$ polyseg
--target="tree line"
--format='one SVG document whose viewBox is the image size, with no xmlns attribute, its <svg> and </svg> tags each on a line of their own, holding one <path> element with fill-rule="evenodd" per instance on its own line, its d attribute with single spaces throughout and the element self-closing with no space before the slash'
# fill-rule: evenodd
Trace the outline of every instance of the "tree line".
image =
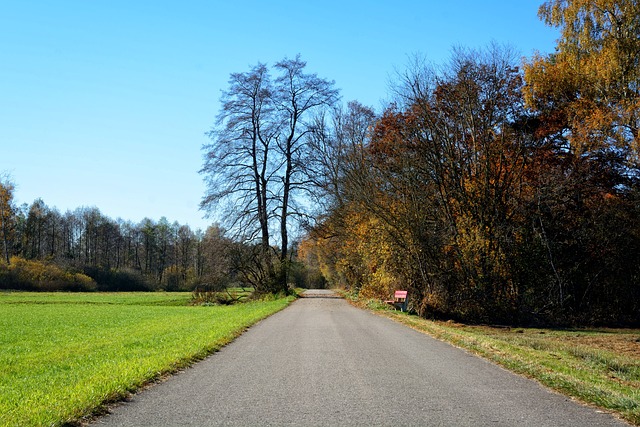
<svg viewBox="0 0 640 427">
<path fill-rule="evenodd" d="M 40 198 L 29 205 L 15 206 L 13 199 L 14 184 L 6 175 L 0 182 L 0 229 L 2 241 L 2 260 L 0 264 L 0 288 L 9 289 L 54 290 L 60 289 L 81 290 L 191 290 L 198 286 L 221 287 L 233 281 L 242 281 L 234 266 L 242 260 L 241 254 L 250 250 L 231 241 L 220 227 L 213 225 L 205 231 L 193 230 L 188 226 L 170 222 L 164 217 L 157 221 L 146 218 L 138 223 L 107 217 L 94 207 L 83 207 L 63 213 L 48 206 Z"/>
<path fill-rule="evenodd" d="M 332 283 L 354 289 L 365 297 L 388 298 L 394 289 L 409 289 L 412 309 L 422 315 L 481 322 L 578 324 L 637 324 L 640 320 L 640 61 L 640 4 L 634 1 L 558 0 L 543 3 L 538 14 L 546 23 L 562 30 L 555 53 L 518 61 L 508 48 L 493 45 L 483 50 L 455 49 L 449 62 L 436 67 L 418 59 L 395 81 L 396 100 L 379 116 L 356 102 L 321 118 L 320 132 L 311 133 L 308 143 L 315 148 L 322 178 L 318 190 L 325 196 L 326 208 L 300 248 L 301 257 Z"/>
<path fill-rule="evenodd" d="M 256 279 L 260 289 L 284 289 L 288 276 L 287 241 L 293 223 L 307 231 L 298 253 L 309 269 L 332 285 L 355 289 L 363 296 L 387 299 L 394 289 L 409 289 L 412 309 L 421 315 L 487 322 L 631 324 L 640 321 L 640 138 L 640 4 L 630 0 L 554 0 L 543 3 L 538 12 L 542 21 L 561 30 L 555 53 L 518 60 L 509 48 L 493 45 L 481 50 L 455 49 L 448 64 L 430 65 L 418 58 L 395 80 L 395 100 L 380 114 L 355 101 L 341 107 L 331 82 L 306 72 L 303 60 L 283 60 L 273 67 L 278 76 L 272 80 L 270 68 L 261 63 L 245 73 L 232 74 L 219 117 L 210 134 L 213 142 L 204 148 L 208 157 L 202 170 L 208 185 L 202 207 L 211 210 L 221 209 L 239 240 L 261 243 Z M 280 230 L 280 239 L 273 239 L 272 230 Z"/>
</svg>

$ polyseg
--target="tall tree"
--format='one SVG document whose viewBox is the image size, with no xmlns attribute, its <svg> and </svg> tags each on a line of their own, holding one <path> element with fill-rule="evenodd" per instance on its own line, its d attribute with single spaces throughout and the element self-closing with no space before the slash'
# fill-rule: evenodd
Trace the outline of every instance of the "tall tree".
<svg viewBox="0 0 640 427">
<path fill-rule="evenodd" d="M 205 175 L 207 191 L 201 203 L 202 208 L 209 211 L 222 208 L 228 228 L 245 242 L 260 241 L 261 256 L 267 279 L 258 291 L 273 291 L 286 290 L 287 282 L 290 218 L 304 214 L 295 199 L 310 188 L 306 167 L 308 134 L 313 132 L 312 119 L 315 112 L 334 103 L 338 93 L 331 82 L 305 72 L 306 63 L 298 57 L 292 60 L 286 58 L 275 65 L 278 76 L 273 80 L 267 67 L 259 63 L 248 72 L 231 74 L 229 89 L 223 93 L 221 109 L 214 126 L 209 133 L 212 143 L 203 147 L 206 152 L 204 165 L 200 172 Z M 276 270 L 272 257 L 275 246 L 280 246 L 277 256 L 279 264 Z M 273 228 L 279 229 L 279 240 L 270 235 Z"/>
<path fill-rule="evenodd" d="M 26 252 L 25 254 L 28 259 L 43 259 L 46 253 L 47 230 L 48 228 L 49 207 L 45 204 L 43 200 L 39 198 L 30 205 L 26 221 L 25 238 L 24 248 Z"/>
<path fill-rule="evenodd" d="M 543 146 L 529 168 L 535 191 L 531 218 L 535 218 L 537 233 L 552 272 L 546 306 L 566 312 L 587 313 L 606 312 L 608 306 L 615 306 L 619 313 L 632 312 L 638 289 L 633 278 L 637 273 L 637 263 L 628 260 L 638 255 L 637 200 L 640 163 L 640 4 L 637 0 L 549 0 L 540 7 L 539 16 L 548 25 L 558 28 L 561 34 L 554 54 L 534 57 L 525 66 L 525 100 L 537 115 L 538 123 L 536 130 Z"/>
<path fill-rule="evenodd" d="M 281 118 L 280 131 L 276 138 L 283 167 L 280 174 L 282 184 L 280 206 L 280 262 L 283 267 L 287 262 L 289 243 L 289 215 L 299 216 L 304 214 L 296 203 L 296 195 L 311 192 L 313 188 L 306 164 L 315 156 L 307 154 L 309 146 L 307 136 L 315 131 L 314 122 L 314 113 L 320 109 L 332 107 L 338 100 L 338 90 L 334 88 L 334 82 L 320 78 L 315 74 L 305 73 L 306 62 L 302 61 L 299 55 L 294 59 L 285 59 L 274 65 L 280 74 L 276 80 L 274 95 L 276 108 Z M 281 268 L 282 278 L 280 279 L 281 285 L 286 285 L 288 268 Z"/>
<path fill-rule="evenodd" d="M 3 251 L 3 257 L 7 264 L 10 262 L 11 246 L 14 224 L 15 208 L 13 198 L 15 187 L 14 183 L 5 175 L 0 175 L 0 233 L 2 233 Z"/>
<path fill-rule="evenodd" d="M 516 295 L 511 271 L 507 262 L 514 229 L 513 221 L 522 184 L 524 157 L 529 141 L 527 134 L 515 125 L 525 114 L 521 98 L 522 80 L 512 52 L 507 47 L 491 46 L 484 51 L 456 50 L 448 67 L 440 72 L 430 69 L 413 71 L 405 80 L 405 98 L 408 102 L 407 109 L 403 114 L 394 114 L 382 121 L 374 139 L 373 147 L 379 169 L 385 173 L 397 193 L 406 195 L 392 200 L 410 220 L 404 224 L 394 218 L 393 224 L 408 231 L 407 250 L 423 269 L 417 271 L 425 285 L 427 299 L 449 301 L 452 309 L 483 317 L 489 312 L 507 311 Z M 394 150 L 397 160 L 390 164 L 383 155 Z"/>
<path fill-rule="evenodd" d="M 274 202 L 272 189 L 276 165 L 272 159 L 273 143 L 278 131 L 278 122 L 274 120 L 273 91 L 268 70 L 264 64 L 258 64 L 245 73 L 233 73 L 230 77 L 228 90 L 222 93 L 221 106 L 215 125 L 207 135 L 212 139 L 212 143 L 203 147 L 206 152 L 204 166 L 199 173 L 204 174 L 207 187 L 207 192 L 201 203 L 201 207 L 209 212 L 222 207 L 228 227 L 240 238 L 245 241 L 251 241 L 259 237 L 262 256 L 269 277 L 273 278 L 275 274 L 271 256 L 270 221 L 273 216 Z"/>
<path fill-rule="evenodd" d="M 559 28 L 561 33 L 555 53 L 547 56 L 536 56 L 525 65 L 525 78 L 527 82 L 525 93 L 528 104 L 540 112 L 546 126 L 547 135 L 555 133 L 556 141 L 565 143 L 567 150 L 578 156 L 600 154 L 607 151 L 623 155 L 628 166 L 640 167 L 639 147 L 640 113 L 640 24 L 640 2 L 633 0 L 549 0 L 539 8 L 539 15 L 546 24 Z"/>
</svg>

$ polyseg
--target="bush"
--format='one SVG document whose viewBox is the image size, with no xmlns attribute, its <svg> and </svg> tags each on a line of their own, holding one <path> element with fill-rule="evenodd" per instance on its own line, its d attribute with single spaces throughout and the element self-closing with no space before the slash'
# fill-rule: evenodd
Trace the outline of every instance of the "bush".
<svg viewBox="0 0 640 427">
<path fill-rule="evenodd" d="M 25 290 L 34 291 L 94 291 L 97 287 L 96 282 L 90 277 L 82 273 L 64 270 L 60 267 L 54 264 L 39 261 L 27 260 L 17 257 L 12 257 L 9 264 L 0 264 L 0 289 L 7 289 Z"/>
</svg>

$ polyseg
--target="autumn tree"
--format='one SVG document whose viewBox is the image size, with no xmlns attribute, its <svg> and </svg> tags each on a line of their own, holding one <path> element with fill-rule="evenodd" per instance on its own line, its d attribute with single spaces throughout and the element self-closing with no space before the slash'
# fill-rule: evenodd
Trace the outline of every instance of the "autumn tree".
<svg viewBox="0 0 640 427">
<path fill-rule="evenodd" d="M 309 135 L 309 147 L 313 154 L 307 164 L 308 174 L 313 183 L 312 201 L 316 209 L 312 226 L 300 246 L 299 253 L 301 259 L 314 259 L 325 278 L 332 286 L 354 287 L 361 286 L 359 269 L 357 260 L 347 261 L 352 256 L 357 257 L 349 238 L 354 230 L 357 204 L 354 199 L 358 197 L 362 189 L 361 184 L 370 171 L 366 156 L 366 150 L 377 117 L 372 109 L 352 100 L 345 106 L 340 105 L 333 109 L 315 117 L 314 122 L 315 131 Z"/>
<path fill-rule="evenodd" d="M 545 123 L 544 131 L 564 142 L 567 150 L 576 155 L 597 155 L 608 152 L 621 156 L 626 165 L 634 168 L 639 166 L 640 87 L 640 3 L 634 0 L 552 0 L 544 3 L 539 10 L 539 16 L 548 25 L 559 28 L 561 33 L 555 53 L 545 56 L 537 55 L 525 65 L 525 76 L 527 83 L 526 98 L 528 105 L 541 113 L 541 118 Z"/>
<path fill-rule="evenodd" d="M 415 308 L 422 312 L 465 310 L 463 305 L 490 310 L 508 300 L 509 268 L 504 259 L 511 230 L 506 225 L 514 215 L 514 207 L 522 171 L 524 146 L 529 142 L 525 133 L 514 125 L 524 114 L 520 91 L 522 85 L 521 76 L 509 52 L 496 47 L 482 52 L 457 50 L 448 68 L 440 70 L 419 63 L 404 75 L 398 89 L 401 98 L 379 118 L 358 103 L 350 103 L 346 111 L 336 111 L 332 119 L 320 121 L 313 143 L 323 155 L 316 166 L 319 184 L 326 198 L 325 215 L 302 246 L 307 253 L 311 250 L 323 269 L 347 286 L 359 288 L 365 295 L 384 297 L 400 286 L 411 289 Z M 327 268 L 327 260 L 335 257 L 333 268 Z"/>
<path fill-rule="evenodd" d="M 512 220 L 517 213 L 517 200 L 520 189 L 526 148 L 530 141 L 527 133 L 516 125 L 526 116 L 520 93 L 523 83 L 513 55 L 507 48 L 493 46 L 483 51 L 455 50 L 449 65 L 440 69 L 419 63 L 402 76 L 397 107 L 388 110 L 379 120 L 368 149 L 370 165 L 367 183 L 363 180 L 360 202 L 379 222 L 378 227 L 388 235 L 388 240 L 406 261 L 395 272 L 404 275 L 402 282 L 410 284 L 419 302 L 414 301 L 420 310 L 456 313 L 479 318 L 501 310 L 508 314 L 516 297 L 508 255 L 513 234 Z"/>
<path fill-rule="evenodd" d="M 531 295 L 546 296 L 546 301 L 534 303 L 549 312 L 562 313 L 559 317 L 569 315 L 602 318 L 609 316 L 611 307 L 615 306 L 620 317 L 637 310 L 638 288 L 635 284 L 638 270 L 633 259 L 638 253 L 638 188 L 640 105 L 640 3 L 629 0 L 555 0 L 546 2 L 539 8 L 539 16 L 546 24 L 559 28 L 561 33 L 555 53 L 545 56 L 537 55 L 525 64 L 525 97 L 527 104 L 536 114 L 535 132 L 540 142 L 539 148 L 529 163 L 527 175 L 532 185 L 529 217 L 533 219 L 535 237 L 542 245 L 542 259 L 546 259 L 546 270 L 550 272 L 546 283 L 530 284 L 539 290 Z"/>
</svg>

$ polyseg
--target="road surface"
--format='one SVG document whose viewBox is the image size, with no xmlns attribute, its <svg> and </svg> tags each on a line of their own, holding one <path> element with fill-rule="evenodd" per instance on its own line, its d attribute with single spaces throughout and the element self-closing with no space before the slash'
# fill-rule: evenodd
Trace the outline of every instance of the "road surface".
<svg viewBox="0 0 640 427">
<path fill-rule="evenodd" d="M 628 425 L 592 408 L 580 405 L 563 396 L 549 391 L 532 381 L 510 373 L 500 367 L 392 321 L 353 307 L 326 291 L 316 291 L 282 311 L 252 327 L 241 337 L 212 356 L 179 374 L 134 396 L 131 400 L 115 407 L 108 416 L 95 420 L 94 426 L 448 426 L 623 426 Z"/>
</svg>

